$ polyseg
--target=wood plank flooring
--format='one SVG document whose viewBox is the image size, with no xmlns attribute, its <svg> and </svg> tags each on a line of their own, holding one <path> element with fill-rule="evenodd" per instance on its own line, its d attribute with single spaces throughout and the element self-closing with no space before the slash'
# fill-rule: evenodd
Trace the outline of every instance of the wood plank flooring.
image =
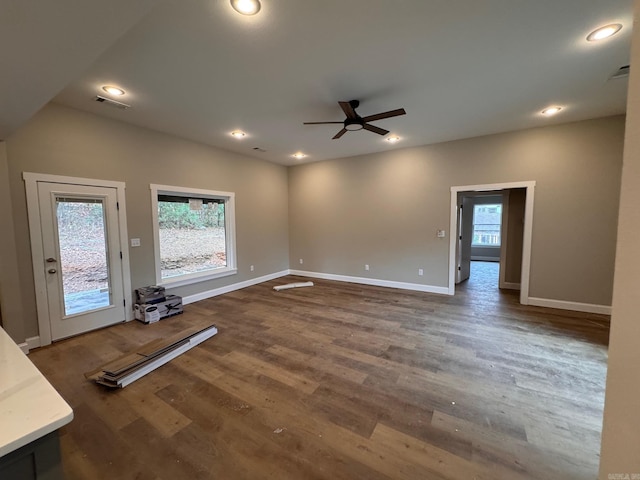
<svg viewBox="0 0 640 480">
<path fill-rule="evenodd" d="M 608 338 L 608 317 L 518 305 L 516 293 L 498 292 L 495 265 L 474 263 L 471 280 L 458 287 L 454 297 L 319 280 L 314 287 L 273 292 L 273 285 L 308 279 L 287 277 L 186 306 L 184 314 L 150 325 L 133 322 L 82 335 L 32 352 L 30 358 L 74 409 L 75 420 L 60 431 L 63 463 L 69 479 L 361 479 L 456 479 L 597 479 Z M 217 324 L 219 334 L 124 389 L 112 391 L 85 380 L 82 374 L 144 343 L 210 322 Z"/>
</svg>

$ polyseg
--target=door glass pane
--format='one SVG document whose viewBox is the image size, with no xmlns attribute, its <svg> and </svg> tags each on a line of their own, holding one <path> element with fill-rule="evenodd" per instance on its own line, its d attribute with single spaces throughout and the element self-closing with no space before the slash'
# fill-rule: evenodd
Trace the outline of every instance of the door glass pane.
<svg viewBox="0 0 640 480">
<path fill-rule="evenodd" d="M 56 198 L 56 209 L 60 257 L 58 267 L 62 274 L 64 307 L 65 315 L 71 315 L 90 311 L 111 305 L 111 301 L 104 207 L 102 199 L 70 198 Z M 51 269 L 57 264 L 51 263 Z"/>
</svg>

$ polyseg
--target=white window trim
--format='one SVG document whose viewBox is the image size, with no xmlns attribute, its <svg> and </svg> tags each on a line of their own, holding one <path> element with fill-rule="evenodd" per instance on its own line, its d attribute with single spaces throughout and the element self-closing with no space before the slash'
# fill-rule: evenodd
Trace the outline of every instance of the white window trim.
<svg viewBox="0 0 640 480">
<path fill-rule="evenodd" d="M 154 238 L 154 247 L 156 278 L 156 284 L 168 287 L 176 287 L 237 274 L 235 220 L 235 193 L 183 187 L 152 184 L 150 185 L 151 193 L 152 215 Z M 161 268 L 159 225 L 158 212 L 158 194 L 183 195 L 192 198 L 217 198 L 225 200 L 225 221 L 226 255 L 227 266 L 223 268 L 194 273 L 163 279 Z"/>
</svg>

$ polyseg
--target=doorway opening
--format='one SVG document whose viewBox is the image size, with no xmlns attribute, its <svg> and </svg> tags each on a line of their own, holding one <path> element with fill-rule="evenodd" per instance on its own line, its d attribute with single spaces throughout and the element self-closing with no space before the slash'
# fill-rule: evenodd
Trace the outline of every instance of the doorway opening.
<svg viewBox="0 0 640 480">
<path fill-rule="evenodd" d="M 456 285 L 456 295 L 461 294 L 468 298 L 470 302 L 476 303 L 481 302 L 499 303 L 506 292 L 512 297 L 516 292 L 499 289 L 499 262 L 471 260 L 470 273 L 469 278 Z"/>
<path fill-rule="evenodd" d="M 449 295 L 455 294 L 455 285 L 466 280 L 476 272 L 477 278 L 476 284 L 481 280 L 493 288 L 520 290 L 520 303 L 528 305 L 532 225 L 535 181 L 482 185 L 474 185 L 451 187 L 450 249 L 449 264 Z"/>
</svg>

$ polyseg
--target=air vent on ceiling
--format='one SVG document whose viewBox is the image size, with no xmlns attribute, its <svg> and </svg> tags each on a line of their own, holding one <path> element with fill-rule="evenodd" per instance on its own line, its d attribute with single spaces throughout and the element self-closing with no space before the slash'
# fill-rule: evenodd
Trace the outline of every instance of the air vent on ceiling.
<svg viewBox="0 0 640 480">
<path fill-rule="evenodd" d="M 120 109 L 126 109 L 130 108 L 130 105 L 110 99 L 99 95 L 96 95 L 95 100 L 97 102 L 103 103 Z"/>
<path fill-rule="evenodd" d="M 614 79 L 623 78 L 629 76 L 630 66 L 631 65 L 626 65 L 621 67 L 609 78 Z"/>
</svg>

